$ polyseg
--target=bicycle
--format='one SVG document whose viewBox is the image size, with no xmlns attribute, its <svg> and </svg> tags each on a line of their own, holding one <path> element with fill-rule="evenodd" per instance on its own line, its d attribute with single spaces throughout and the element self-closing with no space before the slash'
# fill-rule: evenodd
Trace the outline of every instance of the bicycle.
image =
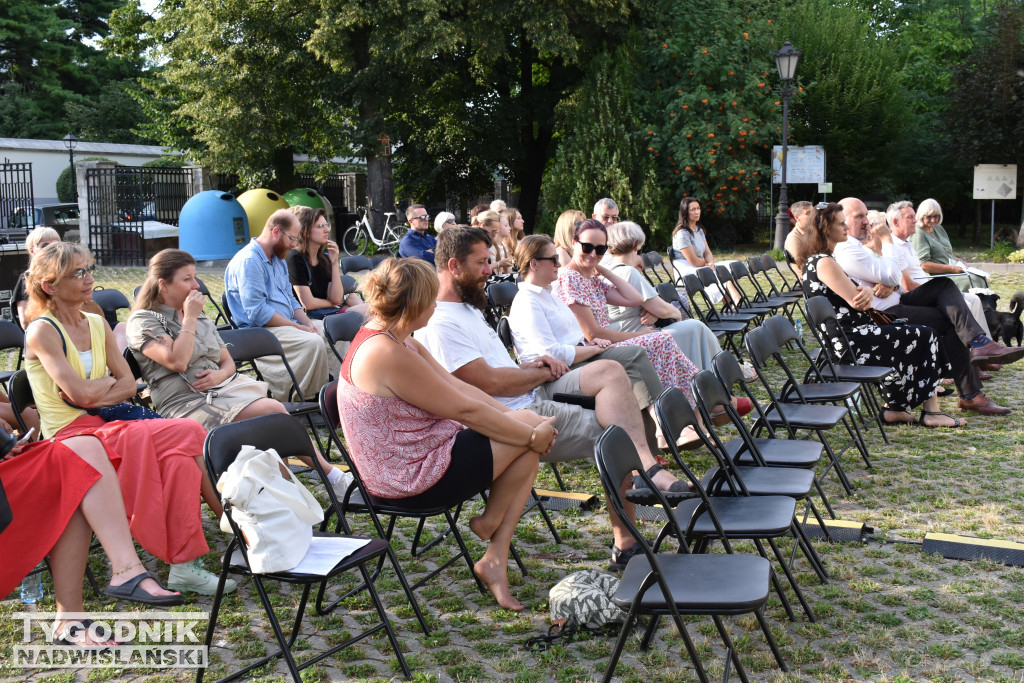
<svg viewBox="0 0 1024 683">
<path fill-rule="evenodd" d="M 344 231 L 341 242 L 342 249 L 350 256 L 363 255 L 366 251 L 370 242 L 377 246 L 377 250 L 384 249 L 395 254 L 402 237 L 398 229 L 400 225 L 394 212 L 384 212 L 374 208 L 369 210 L 384 214 L 386 218 L 382 238 L 378 239 L 371 228 L 368 217 L 370 211 L 365 207 L 358 207 L 358 211 L 362 213 L 361 219 Z"/>
</svg>

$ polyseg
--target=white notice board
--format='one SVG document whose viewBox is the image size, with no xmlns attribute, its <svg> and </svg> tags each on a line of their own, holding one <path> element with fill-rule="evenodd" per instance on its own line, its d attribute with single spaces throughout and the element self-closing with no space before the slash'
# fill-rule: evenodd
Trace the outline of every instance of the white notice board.
<svg viewBox="0 0 1024 683">
<path fill-rule="evenodd" d="M 826 157 L 824 147 L 819 145 L 798 147 L 789 146 L 787 152 L 787 184 L 814 184 L 826 182 Z M 773 146 L 771 159 L 773 183 L 781 184 L 782 146 Z"/>
<path fill-rule="evenodd" d="M 985 200 L 1008 199 L 1016 199 L 1017 165 L 991 164 L 975 165 L 973 198 Z"/>
</svg>

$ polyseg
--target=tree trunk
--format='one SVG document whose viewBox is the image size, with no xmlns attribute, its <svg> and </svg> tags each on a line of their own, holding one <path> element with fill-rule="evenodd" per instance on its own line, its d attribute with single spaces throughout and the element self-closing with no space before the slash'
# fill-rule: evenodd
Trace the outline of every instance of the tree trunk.
<svg viewBox="0 0 1024 683">
<path fill-rule="evenodd" d="M 275 180 L 271 188 L 281 194 L 282 194 L 298 186 L 298 178 L 294 166 L 294 154 L 291 146 L 275 149 L 273 156 L 273 163 L 275 171 Z"/>
<path fill-rule="evenodd" d="M 379 238 L 383 235 L 385 219 L 383 212 L 395 212 L 394 189 L 394 181 L 391 157 L 374 156 L 367 158 L 367 208 L 372 209 L 369 213 L 370 221 L 375 235 Z"/>
</svg>

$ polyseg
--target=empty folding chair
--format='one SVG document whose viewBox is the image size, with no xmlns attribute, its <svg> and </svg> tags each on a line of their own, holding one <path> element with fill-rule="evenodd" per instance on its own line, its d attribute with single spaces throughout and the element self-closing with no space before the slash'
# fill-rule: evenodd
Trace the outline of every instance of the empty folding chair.
<svg viewBox="0 0 1024 683">
<path fill-rule="evenodd" d="M 792 304 L 803 299 L 802 293 L 788 290 L 783 291 L 777 288 L 765 267 L 764 262 L 761 257 L 754 256 L 746 259 L 748 270 L 751 275 L 752 279 L 758 286 L 759 291 L 767 297 Z"/>
<path fill-rule="evenodd" d="M 688 552 L 686 539 L 675 520 L 670 504 L 643 471 L 638 454 L 627 433 L 620 427 L 610 426 L 598 440 L 595 449 L 598 470 L 609 501 L 644 553 L 630 558 L 613 600 L 627 615 L 612 653 L 603 679 L 606 683 L 612 679 L 623 648 L 638 617 L 643 614 L 651 615 L 641 642 L 641 650 L 647 650 L 662 615 L 671 616 L 700 681 L 707 682 L 708 678 L 681 615 L 710 615 L 726 647 L 726 677 L 731 660 L 742 681 L 748 678 L 721 616 L 753 613 L 781 670 L 788 670 L 763 614 L 763 607 L 768 597 L 771 567 L 763 557 L 735 554 L 717 555 L 699 555 Z M 653 492 L 667 512 L 672 534 L 679 543 L 679 553 L 656 552 L 626 513 L 620 485 L 636 469 L 645 485 Z"/>
<path fill-rule="evenodd" d="M 777 262 L 767 253 L 761 256 L 762 268 L 767 278 L 771 279 L 771 272 L 776 273 L 781 283 L 775 288 L 781 292 L 792 292 L 798 294 L 802 299 L 803 293 L 798 277 L 791 283 L 786 275 L 787 270 L 791 276 L 795 274 L 788 268 L 784 269 L 779 267 Z"/>
<path fill-rule="evenodd" d="M 25 338 L 23 330 L 14 322 L 0 320 L 0 351 L 17 350 L 17 358 L 14 370 L 4 371 L 0 371 L 0 383 L 5 385 L 12 375 L 21 368 L 24 356 Z"/>
<path fill-rule="evenodd" d="M 774 312 L 775 308 L 771 306 L 757 302 L 744 291 L 742 284 L 734 276 L 728 265 L 717 264 L 714 269 L 714 275 L 721 284 L 721 290 L 735 292 L 739 297 L 739 301 L 735 300 L 731 297 L 726 297 L 723 302 L 723 314 L 736 316 L 743 315 L 754 317 L 759 321 Z M 701 278 L 708 278 L 703 274 Z"/>
<path fill-rule="evenodd" d="M 674 509 L 675 517 L 687 539 L 695 541 L 695 550 L 703 553 L 708 541 L 724 537 L 723 543 L 729 552 L 728 539 L 751 539 L 761 556 L 769 559 L 760 541 L 768 543 L 809 619 L 815 621 L 813 613 L 775 540 L 791 534 L 796 542 L 806 541 L 795 517 L 796 499 L 790 496 L 742 496 L 737 487 L 731 487 L 724 495 L 708 494 L 700 480 L 683 459 L 675 441 L 687 427 L 700 428 L 697 418 L 686 398 L 678 388 L 669 388 L 656 400 L 655 407 L 657 418 L 677 464 L 681 468 L 697 495 L 681 502 Z M 779 597 L 791 620 L 796 620 L 784 591 L 773 572 L 771 578 Z M 705 444 L 713 450 L 713 446 L 705 440 Z"/>
<path fill-rule="evenodd" d="M 367 270 L 372 270 L 375 266 L 367 256 L 360 255 L 348 256 L 341 258 L 339 263 L 342 274 Z"/>
<path fill-rule="evenodd" d="M 391 258 L 396 258 L 390 252 L 384 252 L 386 253 L 376 255 L 369 257 L 371 264 L 371 269 L 375 269 L 384 261 Z"/>
<path fill-rule="evenodd" d="M 327 316 L 323 319 L 324 325 L 324 333 L 330 349 L 339 360 L 343 362 L 343 355 L 337 349 L 337 344 L 341 342 L 351 342 L 364 322 L 364 316 L 356 311 L 348 311 Z"/>
<path fill-rule="evenodd" d="M 118 323 L 118 310 L 130 310 L 131 305 L 125 294 L 115 289 L 106 289 L 100 288 L 93 291 L 93 301 L 102 309 L 104 316 L 111 328 L 115 327 Z"/>
<path fill-rule="evenodd" d="M 742 344 L 738 343 L 737 336 L 741 339 L 743 334 L 749 326 L 750 320 L 725 320 L 718 312 L 706 291 L 698 275 L 691 273 L 684 276 L 684 283 L 691 305 L 690 310 L 720 338 L 724 337 L 726 345 L 737 357 L 742 358 Z"/>
<path fill-rule="evenodd" d="M 224 553 L 217 591 L 214 598 L 205 640 L 207 648 L 211 646 L 228 573 L 236 573 L 249 576 L 280 648 L 221 680 L 234 680 L 278 658 L 283 658 L 295 683 L 302 683 L 300 671 L 383 629 L 406 679 L 411 678 L 411 672 L 403 656 L 400 645 L 367 568 L 367 564 L 376 562 L 388 552 L 388 542 L 382 539 L 360 539 L 367 543 L 351 554 L 340 558 L 326 576 L 285 571 L 261 574 L 250 571 L 246 539 L 233 518 L 231 501 L 224 501 L 224 514 L 231 527 L 233 536 Z M 299 664 L 295 662 L 292 651 L 300 632 L 310 592 L 314 585 L 323 586 L 330 578 L 357 569 L 381 621 L 375 626 L 362 632 Z M 290 417 L 278 413 L 217 427 L 208 434 L 204 449 L 204 459 L 212 480 L 217 481 L 235 459 L 243 445 L 253 445 L 263 450 L 274 449 L 283 460 L 289 456 L 304 455 L 316 460 L 311 444 L 300 424 Z M 303 586 L 291 633 L 285 637 L 264 582 L 273 581 Z M 314 538 L 353 538 L 321 531 L 314 531 Z M 197 683 L 201 683 L 205 669 L 197 670 Z"/>
</svg>

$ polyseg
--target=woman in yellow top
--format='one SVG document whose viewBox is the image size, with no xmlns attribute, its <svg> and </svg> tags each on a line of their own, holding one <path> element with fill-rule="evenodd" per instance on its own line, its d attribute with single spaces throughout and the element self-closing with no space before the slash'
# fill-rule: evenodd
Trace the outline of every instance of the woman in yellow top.
<svg viewBox="0 0 1024 683">
<path fill-rule="evenodd" d="M 206 429 L 189 419 L 158 419 L 108 422 L 86 410 L 120 404 L 136 394 L 136 383 L 104 317 L 81 310 L 92 299 L 92 254 L 80 244 L 57 242 L 35 256 L 30 266 L 28 285 L 30 300 L 26 340 L 26 369 L 40 415 L 43 437 L 59 440 L 88 434 L 100 439 L 117 473 L 132 535 L 147 551 L 171 564 L 168 585 L 172 590 L 189 590 L 205 594 L 215 593 L 218 577 L 202 568 L 199 558 L 209 550 L 203 532 L 198 499 L 201 494 L 218 518 L 223 513 L 201 457 Z"/>
</svg>

